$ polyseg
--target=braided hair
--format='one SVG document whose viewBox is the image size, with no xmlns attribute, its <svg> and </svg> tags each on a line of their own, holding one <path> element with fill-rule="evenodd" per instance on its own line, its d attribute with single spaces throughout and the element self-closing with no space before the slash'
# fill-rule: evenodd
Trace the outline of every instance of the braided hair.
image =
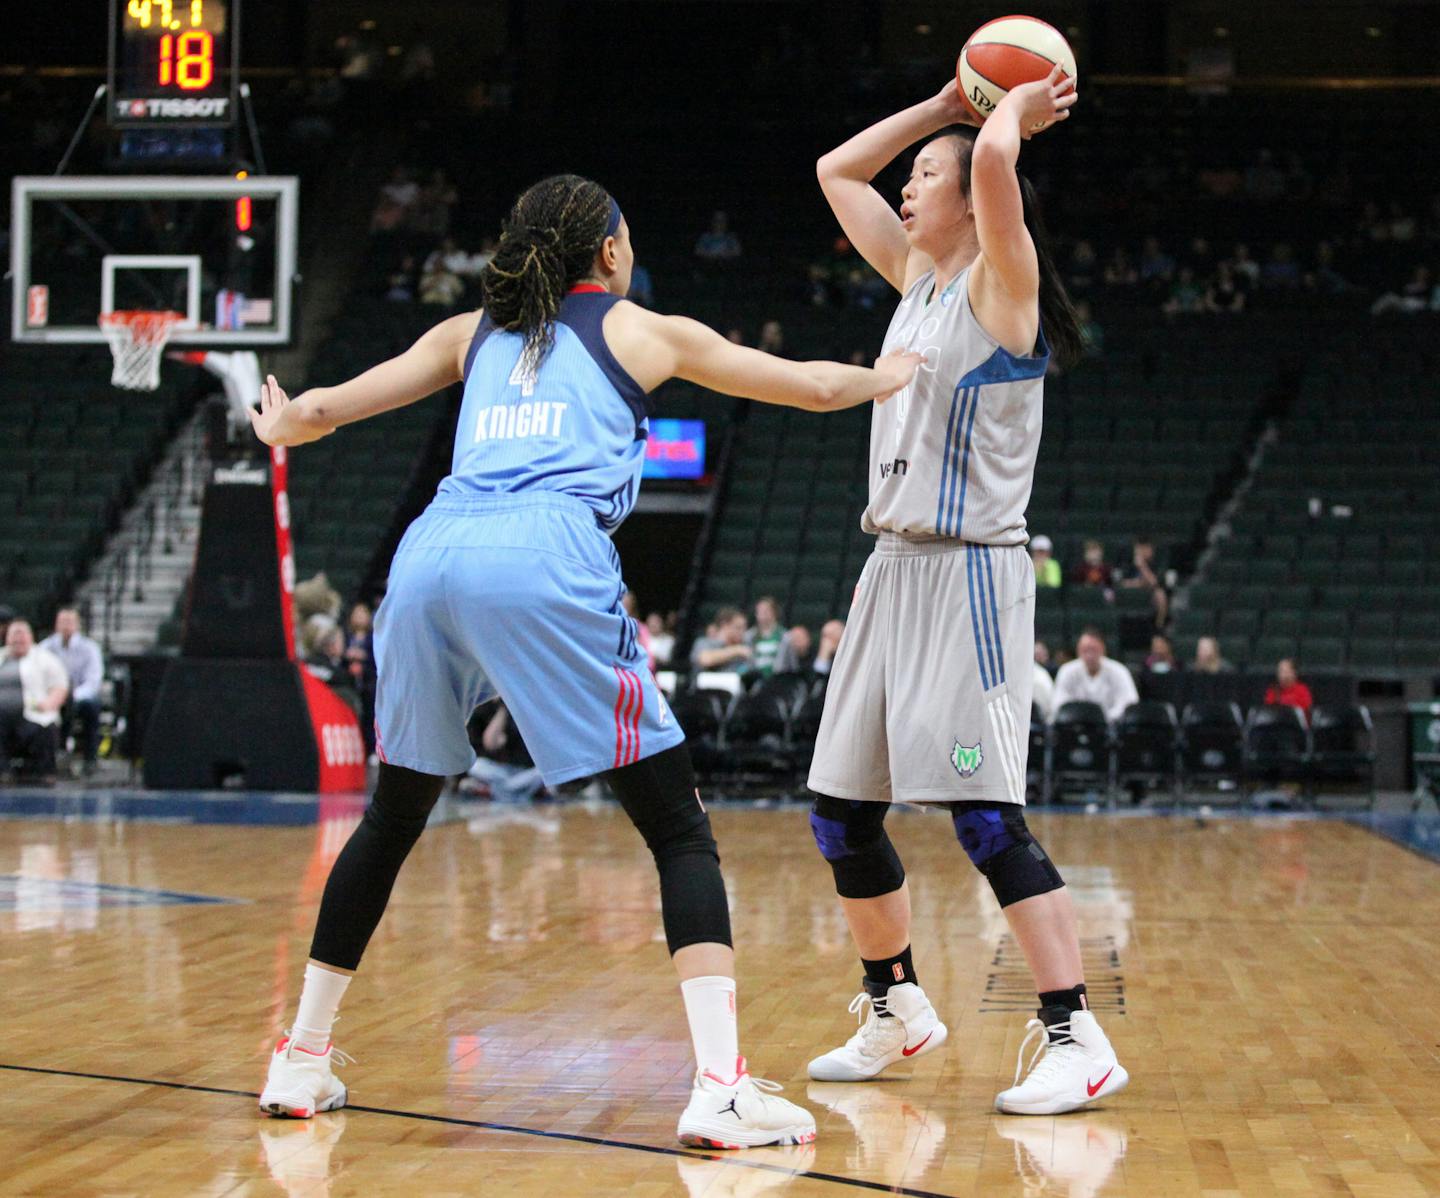
<svg viewBox="0 0 1440 1198">
<path fill-rule="evenodd" d="M 612 208 L 610 193 L 596 183 L 576 175 L 557 175 L 539 181 L 519 196 L 502 227 L 502 235 L 496 253 L 480 277 L 485 312 L 498 328 L 522 334 L 525 340 L 522 359 L 530 370 L 536 369 L 554 343 L 554 322 L 569 289 L 591 272 L 595 256 L 607 234 Z"/>
</svg>

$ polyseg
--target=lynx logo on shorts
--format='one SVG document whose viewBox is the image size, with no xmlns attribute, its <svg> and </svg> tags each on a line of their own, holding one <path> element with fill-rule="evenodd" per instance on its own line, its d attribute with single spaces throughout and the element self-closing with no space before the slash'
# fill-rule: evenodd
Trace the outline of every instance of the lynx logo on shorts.
<svg viewBox="0 0 1440 1198">
<path fill-rule="evenodd" d="M 970 747 L 964 747 L 957 739 L 951 754 L 951 762 L 959 775 L 963 780 L 971 777 L 981 768 L 984 759 L 981 742 L 977 741 L 977 745 Z"/>
</svg>

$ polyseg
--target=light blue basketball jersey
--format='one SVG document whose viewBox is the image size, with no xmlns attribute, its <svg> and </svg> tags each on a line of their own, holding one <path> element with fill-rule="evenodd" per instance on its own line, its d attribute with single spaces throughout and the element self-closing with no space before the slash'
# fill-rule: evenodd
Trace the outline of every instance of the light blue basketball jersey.
<svg viewBox="0 0 1440 1198">
<path fill-rule="evenodd" d="M 589 289 L 573 291 L 565 300 L 556 319 L 554 345 L 533 374 L 522 361 L 523 337 L 500 329 L 484 315 L 467 356 L 463 402 L 456 433 L 451 473 L 441 484 L 438 494 L 455 496 L 551 493 L 570 495 L 592 508 L 602 529 L 617 528 L 635 506 L 645 455 L 651 400 L 609 351 L 603 336 L 603 317 L 621 297 Z"/>
</svg>

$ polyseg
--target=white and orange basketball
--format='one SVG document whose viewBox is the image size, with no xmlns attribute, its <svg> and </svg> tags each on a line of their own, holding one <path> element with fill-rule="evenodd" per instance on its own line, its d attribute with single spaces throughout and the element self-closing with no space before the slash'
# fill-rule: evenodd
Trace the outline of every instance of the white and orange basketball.
<svg viewBox="0 0 1440 1198">
<path fill-rule="evenodd" d="M 957 85 L 962 96 L 981 120 L 988 116 L 1011 89 L 1024 83 L 1045 79 L 1057 63 L 1068 78 L 1075 79 L 1077 72 L 1075 55 L 1064 35 L 1045 22 L 1029 16 L 1013 15 L 990 21 L 975 31 L 963 48 L 957 64 Z"/>
</svg>

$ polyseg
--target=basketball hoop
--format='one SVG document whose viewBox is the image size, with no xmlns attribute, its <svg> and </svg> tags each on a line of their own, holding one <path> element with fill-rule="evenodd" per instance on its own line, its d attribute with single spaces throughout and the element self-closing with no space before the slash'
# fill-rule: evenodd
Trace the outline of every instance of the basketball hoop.
<svg viewBox="0 0 1440 1198">
<path fill-rule="evenodd" d="M 99 323 L 111 347 L 114 359 L 111 383 L 117 388 L 141 391 L 153 391 L 159 386 L 161 354 L 175 325 L 185 320 L 184 314 L 174 311 L 123 310 L 100 314 Z"/>
</svg>

